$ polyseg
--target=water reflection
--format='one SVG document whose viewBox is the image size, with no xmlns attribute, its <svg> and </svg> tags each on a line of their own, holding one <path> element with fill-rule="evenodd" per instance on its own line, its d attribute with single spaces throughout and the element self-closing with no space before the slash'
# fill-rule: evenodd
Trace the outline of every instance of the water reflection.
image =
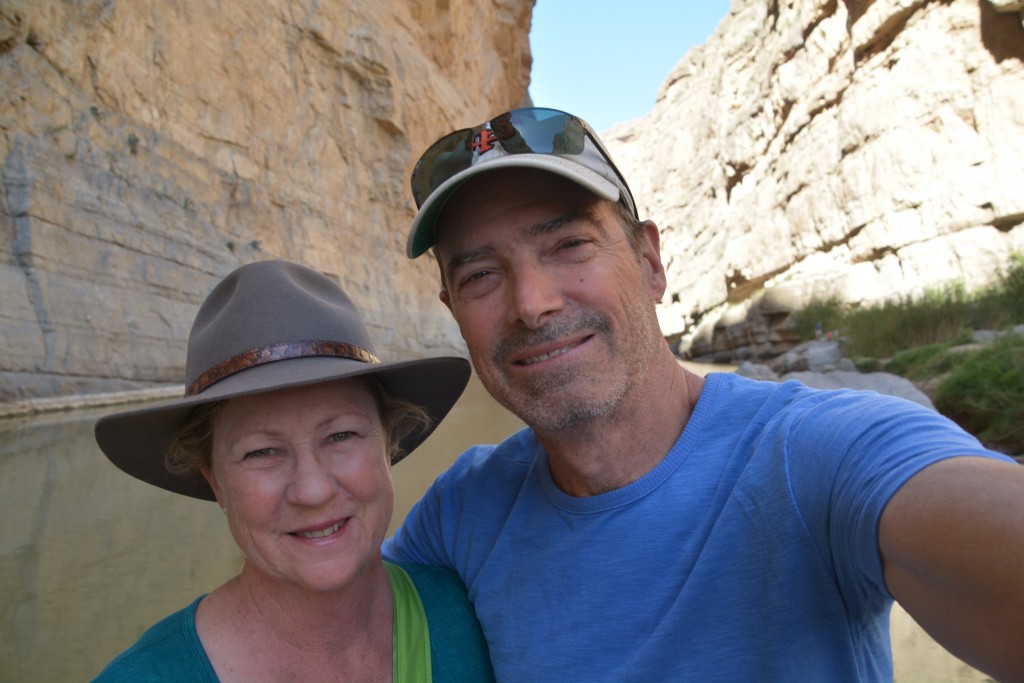
<svg viewBox="0 0 1024 683">
<path fill-rule="evenodd" d="M 0 682 L 89 680 L 116 654 L 128 646 L 150 625 L 236 574 L 242 559 L 217 505 L 166 492 L 121 473 L 100 453 L 92 437 L 92 424 L 103 411 L 96 410 L 0 421 Z M 496 441 L 522 425 L 493 401 L 474 378 L 449 417 L 414 455 L 393 469 L 396 492 L 395 522 L 400 521 L 423 490 L 466 446 Z M 940 649 L 898 609 L 893 614 L 893 640 L 896 651 L 896 681 L 983 681 L 987 679 Z"/>
</svg>

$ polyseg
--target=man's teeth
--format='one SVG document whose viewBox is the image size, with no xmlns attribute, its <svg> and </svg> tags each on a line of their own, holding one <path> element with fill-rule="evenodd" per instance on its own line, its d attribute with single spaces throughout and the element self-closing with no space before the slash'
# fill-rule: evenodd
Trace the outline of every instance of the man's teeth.
<svg viewBox="0 0 1024 683">
<path fill-rule="evenodd" d="M 308 532 L 300 532 L 297 534 L 305 538 L 312 539 L 324 537 L 331 535 L 339 530 L 341 524 L 340 522 L 321 530 Z"/>
<path fill-rule="evenodd" d="M 529 365 L 549 359 L 562 354 L 578 346 L 581 342 L 577 342 L 555 350 L 551 352 L 528 358 L 520 362 L 524 365 Z"/>
</svg>

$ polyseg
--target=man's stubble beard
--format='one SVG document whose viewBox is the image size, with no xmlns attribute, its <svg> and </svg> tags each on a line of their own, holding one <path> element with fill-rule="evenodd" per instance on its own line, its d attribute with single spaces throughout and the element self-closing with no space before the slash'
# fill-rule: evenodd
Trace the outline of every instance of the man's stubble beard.
<svg viewBox="0 0 1024 683">
<path fill-rule="evenodd" d="M 494 382 L 486 382 L 488 390 L 497 401 L 538 432 L 558 432 L 570 434 L 584 431 L 592 425 L 615 415 L 627 397 L 641 380 L 651 355 L 649 348 L 618 348 L 614 341 L 611 322 L 601 313 L 587 312 L 570 319 L 564 317 L 537 330 L 524 330 L 511 333 L 501 340 L 490 359 L 497 370 Z M 553 371 L 528 383 L 514 383 L 502 369 L 507 367 L 507 357 L 522 349 L 573 336 L 584 331 L 592 334 L 605 344 L 613 363 L 612 367 L 592 367 L 584 369 L 585 377 L 576 368 Z M 630 339 L 626 342 L 649 343 L 650 325 L 646 324 L 640 339 Z"/>
</svg>

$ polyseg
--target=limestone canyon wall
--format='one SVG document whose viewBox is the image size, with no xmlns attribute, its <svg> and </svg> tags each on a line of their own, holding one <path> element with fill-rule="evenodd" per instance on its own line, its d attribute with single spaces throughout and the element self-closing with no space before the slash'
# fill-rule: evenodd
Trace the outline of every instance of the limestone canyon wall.
<svg viewBox="0 0 1024 683">
<path fill-rule="evenodd" d="M 649 116 L 614 128 L 605 135 L 644 213 L 660 225 L 670 284 L 660 311 L 664 331 L 697 357 L 768 356 L 792 344 L 785 314 L 817 297 L 865 303 L 918 292 L 956 279 L 974 287 L 991 281 L 1015 251 L 1024 251 L 1024 2 L 979 0 L 733 0 L 731 11 L 706 44 L 689 52 L 668 77 Z"/>
<path fill-rule="evenodd" d="M 277 257 L 297 260 L 337 277 L 364 311 L 381 355 L 446 353 L 461 348 L 461 339 L 437 298 L 434 265 L 426 258 L 411 263 L 403 255 L 405 230 L 414 212 L 406 179 L 418 153 L 441 133 L 525 101 L 531 62 L 528 39 L 533 2 L 456 0 L 303 0 L 126 2 L 113 0 L 5 0 L 0 6 L 0 157 L 3 188 L 0 209 L 0 400 L 120 389 L 148 382 L 180 382 L 188 327 L 203 297 L 215 281 L 241 263 Z"/>
</svg>

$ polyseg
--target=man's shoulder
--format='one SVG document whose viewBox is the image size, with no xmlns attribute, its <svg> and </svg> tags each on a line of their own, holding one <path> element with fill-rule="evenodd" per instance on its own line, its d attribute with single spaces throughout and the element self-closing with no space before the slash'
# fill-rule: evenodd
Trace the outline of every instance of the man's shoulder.
<svg viewBox="0 0 1024 683">
<path fill-rule="evenodd" d="M 755 380 L 731 373 L 715 373 L 709 376 L 708 386 L 714 389 L 713 399 L 719 410 L 728 405 L 731 413 L 737 407 L 746 407 L 750 410 L 778 411 L 797 413 L 807 410 L 842 410 L 851 407 L 876 407 L 893 404 L 903 405 L 910 402 L 896 397 L 883 395 L 873 391 L 844 388 L 826 389 L 812 388 L 795 379 L 780 381 Z"/>
<path fill-rule="evenodd" d="M 761 412 L 772 413 L 827 399 L 826 392 L 811 389 L 797 381 L 778 382 L 752 379 L 735 374 L 722 372 L 708 374 L 697 406 L 698 410 L 704 409 L 719 418 L 733 417 L 744 420 L 751 419 L 752 415 Z"/>
<path fill-rule="evenodd" d="M 457 478 L 502 475 L 510 475 L 524 472 L 532 466 L 542 449 L 532 429 L 524 428 L 509 436 L 498 444 L 483 444 L 472 446 L 462 453 L 446 474 Z"/>
<path fill-rule="evenodd" d="M 954 442 L 974 453 L 979 447 L 975 438 L 934 410 L 907 399 L 870 390 L 845 388 L 831 389 L 810 388 L 795 379 L 779 383 L 758 381 L 732 375 L 723 381 L 723 389 L 709 408 L 708 430 L 716 434 L 744 433 L 746 438 L 757 438 L 777 443 L 783 434 L 788 444 L 802 444 L 814 452 L 844 453 L 858 444 L 871 444 L 868 452 L 883 458 L 902 440 L 923 447 L 926 437 L 937 444 Z"/>
<path fill-rule="evenodd" d="M 845 388 L 835 389 L 811 388 L 796 380 L 777 382 L 755 380 L 728 373 L 720 373 L 706 384 L 707 395 L 702 394 L 697 410 L 703 414 L 696 414 L 705 435 L 716 435 L 724 439 L 764 437 L 771 434 L 785 433 L 791 438 L 800 435 L 817 437 L 837 433 L 842 425 L 847 428 L 844 432 L 852 435 L 891 423 L 894 419 L 913 420 L 915 424 L 929 425 L 943 422 L 943 418 L 933 411 L 907 400 L 870 391 Z"/>
</svg>

